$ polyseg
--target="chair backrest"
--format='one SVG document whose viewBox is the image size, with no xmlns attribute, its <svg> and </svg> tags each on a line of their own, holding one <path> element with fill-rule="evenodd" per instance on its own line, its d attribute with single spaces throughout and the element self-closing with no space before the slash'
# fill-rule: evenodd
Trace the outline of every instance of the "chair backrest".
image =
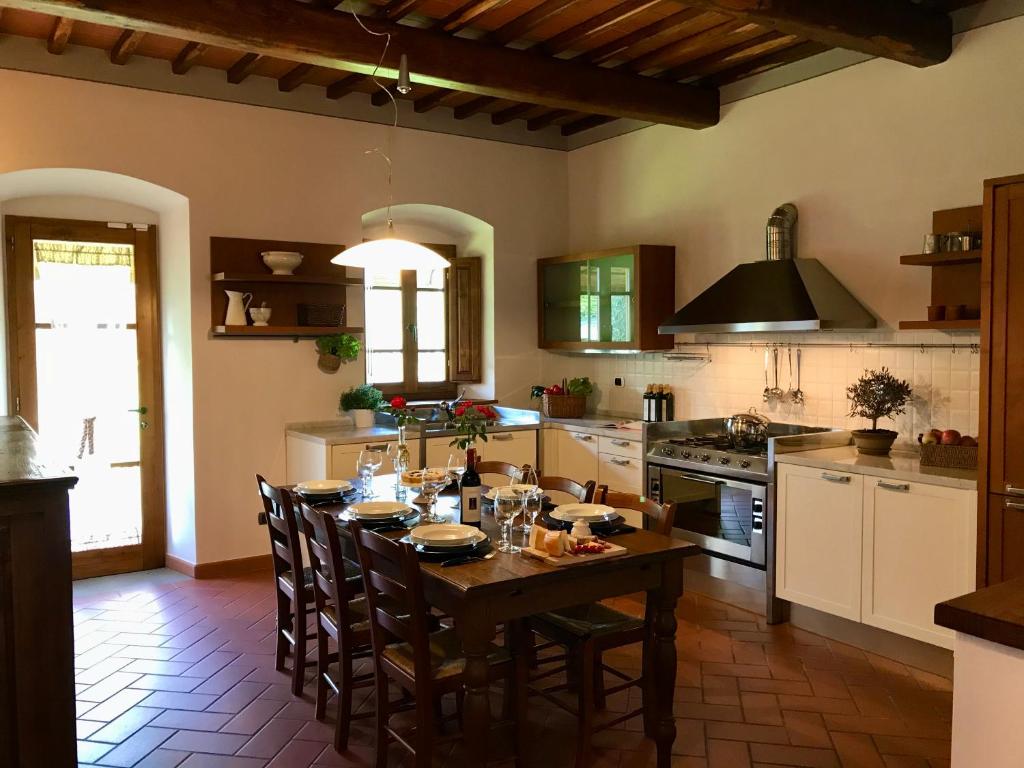
<svg viewBox="0 0 1024 768">
<path fill-rule="evenodd" d="M 340 626 L 343 630 L 349 628 L 348 603 L 354 597 L 353 591 L 346 580 L 342 547 L 336 521 L 329 513 L 316 510 L 302 502 L 300 508 L 313 576 L 314 596 L 317 611 L 322 612 L 327 605 L 333 606 Z"/>
<path fill-rule="evenodd" d="M 590 480 L 583 484 L 568 478 L 556 476 L 541 476 L 538 480 L 539 487 L 547 492 L 558 492 L 571 496 L 581 503 L 592 503 L 596 488 L 596 481 Z"/>
<path fill-rule="evenodd" d="M 627 509 L 641 512 L 650 522 L 648 526 L 650 530 L 670 537 L 676 509 L 675 503 L 659 504 L 655 501 L 638 495 L 613 491 L 608 491 L 607 486 L 601 485 L 595 495 L 598 503 L 602 503 L 616 509 Z"/>
<path fill-rule="evenodd" d="M 424 596 L 419 558 L 412 544 L 393 541 L 352 521 L 349 525 L 363 573 L 364 589 L 369 611 L 371 638 L 375 656 L 378 660 L 386 645 L 395 638 L 410 644 L 413 649 L 415 674 L 418 680 L 430 680 L 429 609 Z"/>
<path fill-rule="evenodd" d="M 266 515 L 275 576 L 279 576 L 288 570 L 297 575 L 292 578 L 297 587 L 301 587 L 303 563 L 296 511 L 290 493 L 267 482 L 261 475 L 257 474 L 256 479 Z"/>
<path fill-rule="evenodd" d="M 479 461 L 476 465 L 476 470 L 479 475 L 492 474 L 501 475 L 511 480 L 520 472 L 520 468 L 515 465 L 506 462 L 498 461 Z"/>
</svg>

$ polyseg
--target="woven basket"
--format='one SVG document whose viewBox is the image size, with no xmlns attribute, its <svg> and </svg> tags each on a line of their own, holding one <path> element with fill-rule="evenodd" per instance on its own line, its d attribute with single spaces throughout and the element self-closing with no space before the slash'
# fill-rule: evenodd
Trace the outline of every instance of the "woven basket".
<svg viewBox="0 0 1024 768">
<path fill-rule="evenodd" d="M 542 398 L 542 407 L 544 415 L 551 418 L 580 418 L 586 413 L 586 395 L 553 395 L 545 394 Z"/>
<path fill-rule="evenodd" d="M 314 327 L 338 327 L 344 325 L 345 313 L 345 304 L 320 304 L 298 303 L 297 308 L 297 317 L 299 326 Z"/>
<path fill-rule="evenodd" d="M 955 446 L 935 444 L 922 444 L 921 449 L 921 465 L 947 468 L 964 469 L 976 469 L 978 462 L 978 448 L 974 446 Z"/>
</svg>

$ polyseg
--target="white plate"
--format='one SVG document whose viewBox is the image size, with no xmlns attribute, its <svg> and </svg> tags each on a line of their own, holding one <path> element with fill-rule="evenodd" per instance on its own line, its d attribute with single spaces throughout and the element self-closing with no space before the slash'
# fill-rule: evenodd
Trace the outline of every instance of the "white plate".
<svg viewBox="0 0 1024 768">
<path fill-rule="evenodd" d="M 557 506 L 550 514 L 553 519 L 565 522 L 574 522 L 579 519 L 589 522 L 603 522 L 618 516 L 616 510 L 608 505 L 580 503 L 570 503 Z"/>
<path fill-rule="evenodd" d="M 499 489 L 505 489 L 510 488 L 517 492 L 517 494 L 521 494 L 538 489 L 537 486 L 526 484 L 516 484 L 509 486 L 496 486 L 489 489 L 484 497 L 493 502 Z"/>
<path fill-rule="evenodd" d="M 453 524 L 429 524 L 416 527 L 409 534 L 411 540 L 416 543 L 436 547 L 457 547 L 478 543 L 486 538 L 486 534 L 474 527 L 465 525 Z"/>
<path fill-rule="evenodd" d="M 342 480 L 313 480 L 298 483 L 295 487 L 296 491 L 302 494 L 311 496 L 326 495 L 334 495 L 348 491 L 353 487 L 348 481 Z"/>
<path fill-rule="evenodd" d="M 400 502 L 386 501 L 372 501 L 368 502 L 361 502 L 352 506 L 348 509 L 356 519 L 370 520 L 385 519 L 401 516 L 412 511 L 408 506 Z"/>
</svg>

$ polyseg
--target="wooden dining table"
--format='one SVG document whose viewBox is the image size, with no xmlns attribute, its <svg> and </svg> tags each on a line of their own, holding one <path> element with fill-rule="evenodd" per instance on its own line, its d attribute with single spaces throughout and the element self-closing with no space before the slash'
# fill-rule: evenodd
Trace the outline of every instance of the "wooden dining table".
<svg viewBox="0 0 1024 768">
<path fill-rule="evenodd" d="M 669 768 L 676 731 L 673 708 L 676 673 L 676 604 L 683 591 L 684 558 L 700 553 L 697 545 L 642 529 L 614 536 L 613 542 L 628 549 L 628 554 L 560 568 L 522 554 L 497 553 L 493 558 L 449 567 L 437 562 L 422 561 L 426 602 L 452 617 L 466 657 L 463 725 L 466 765 L 486 765 L 488 734 L 491 719 L 487 654 L 500 622 L 511 622 L 535 614 L 644 591 L 653 611 L 653 647 L 649 656 L 649 688 L 644 693 L 644 707 L 649 707 L 645 720 L 645 735 L 656 742 L 658 768 Z M 451 522 L 458 521 L 458 495 L 444 492 L 438 498 L 437 514 Z M 375 501 L 396 500 L 394 474 L 374 478 Z M 338 518 L 339 530 L 347 537 L 346 511 L 351 503 L 317 505 Z M 497 523 L 485 509 L 481 526 L 497 546 Z M 416 491 L 409 491 L 406 504 L 426 510 L 424 506 L 415 503 Z M 400 531 L 381 533 L 397 539 L 405 535 Z"/>
</svg>

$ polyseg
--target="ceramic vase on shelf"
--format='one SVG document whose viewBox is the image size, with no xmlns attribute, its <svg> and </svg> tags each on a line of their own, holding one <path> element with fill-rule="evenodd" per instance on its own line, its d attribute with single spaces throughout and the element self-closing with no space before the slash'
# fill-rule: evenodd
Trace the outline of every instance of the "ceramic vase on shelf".
<svg viewBox="0 0 1024 768">
<path fill-rule="evenodd" d="M 225 320 L 225 326 L 247 326 L 246 311 L 253 297 L 252 293 L 245 293 L 238 291 L 225 290 L 228 299 Z"/>
</svg>

